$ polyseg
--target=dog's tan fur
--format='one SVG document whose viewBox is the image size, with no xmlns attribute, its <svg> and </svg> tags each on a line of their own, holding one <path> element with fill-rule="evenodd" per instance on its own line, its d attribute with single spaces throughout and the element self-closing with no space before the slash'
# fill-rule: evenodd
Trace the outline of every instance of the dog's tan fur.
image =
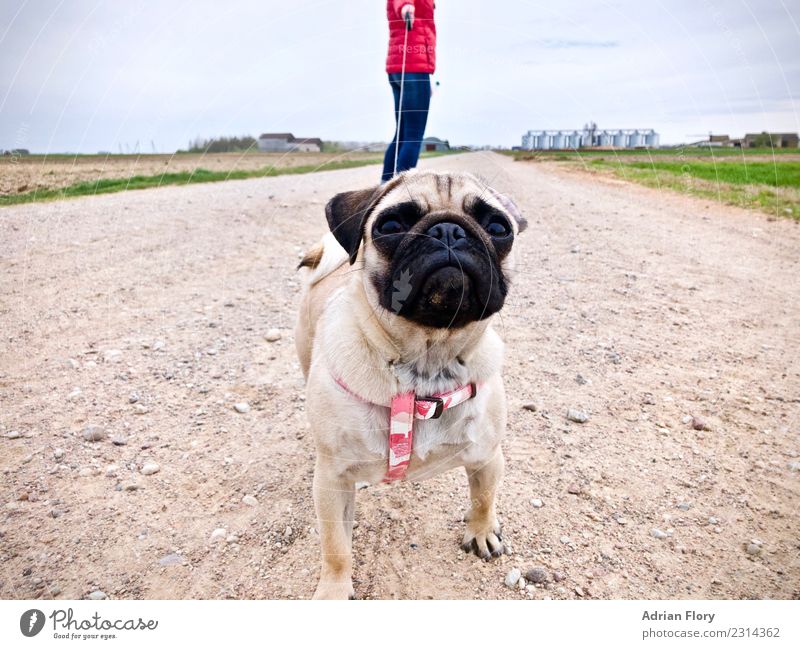
<svg viewBox="0 0 800 649">
<path fill-rule="evenodd" d="M 307 383 L 307 410 L 317 449 L 314 483 L 314 495 L 322 547 L 322 568 L 315 598 L 353 598 L 351 545 L 356 483 L 380 484 L 386 472 L 388 448 L 388 411 L 385 407 L 398 392 L 412 390 L 421 395 L 449 390 L 469 382 L 483 384 L 475 398 L 443 413 L 442 418 L 415 422 L 414 447 L 407 479 L 420 480 L 458 466 L 465 466 L 469 479 L 471 503 L 463 543 L 486 559 L 503 551 L 494 498 L 504 470 L 500 443 L 506 424 L 506 403 L 501 375 L 503 344 L 487 319 L 456 329 L 426 328 L 381 308 L 367 274 L 386 272 L 387 265 L 372 245 L 369 227 L 377 212 L 395 202 L 408 201 L 410 195 L 430 210 L 461 209 L 466 199 L 477 194 L 506 212 L 506 205 L 473 176 L 410 172 L 386 184 L 374 197 L 374 208 L 364 227 L 363 242 L 353 265 L 348 264 L 348 255 L 329 234 L 320 249 L 310 251 L 296 333 L 297 352 Z M 514 267 L 513 253 L 503 261 L 503 272 L 510 277 Z M 358 400 L 339 386 L 334 377 L 343 378 L 350 390 L 364 399 Z M 511 219 L 516 234 L 517 220 Z"/>
</svg>

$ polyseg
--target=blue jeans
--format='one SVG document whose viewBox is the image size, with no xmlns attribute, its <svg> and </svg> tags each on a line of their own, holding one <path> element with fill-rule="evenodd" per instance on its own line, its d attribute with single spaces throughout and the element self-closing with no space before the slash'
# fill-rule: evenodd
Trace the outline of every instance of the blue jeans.
<svg viewBox="0 0 800 649">
<path fill-rule="evenodd" d="M 404 82 L 402 116 L 400 124 L 399 151 L 397 157 L 397 173 L 415 167 L 417 163 L 424 135 L 431 95 L 430 77 L 429 73 L 412 73 L 406 72 Z M 392 140 L 385 153 L 382 182 L 389 180 L 394 174 L 395 144 L 397 140 L 397 126 Z M 388 77 L 394 96 L 395 118 L 397 124 L 400 99 L 400 73 L 390 73 Z"/>
</svg>

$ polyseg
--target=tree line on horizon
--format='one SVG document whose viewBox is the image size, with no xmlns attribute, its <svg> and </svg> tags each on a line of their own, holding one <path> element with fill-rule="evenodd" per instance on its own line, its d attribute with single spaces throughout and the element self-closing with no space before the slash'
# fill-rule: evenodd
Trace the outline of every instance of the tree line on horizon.
<svg viewBox="0 0 800 649">
<path fill-rule="evenodd" d="M 205 139 L 199 137 L 189 142 L 188 149 L 184 152 L 193 153 L 209 153 L 240 152 L 257 149 L 257 142 L 255 138 L 248 135 L 242 136 L 225 136 Z"/>
</svg>

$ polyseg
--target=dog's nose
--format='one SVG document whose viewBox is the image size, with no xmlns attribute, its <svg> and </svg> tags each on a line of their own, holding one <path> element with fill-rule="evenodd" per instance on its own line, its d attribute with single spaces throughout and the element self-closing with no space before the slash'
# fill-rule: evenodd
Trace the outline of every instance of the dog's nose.
<svg viewBox="0 0 800 649">
<path fill-rule="evenodd" d="M 433 238 L 439 240 L 449 247 L 453 247 L 461 240 L 466 239 L 466 234 L 463 228 L 458 224 L 450 222 L 440 222 L 428 229 L 427 234 Z"/>
</svg>

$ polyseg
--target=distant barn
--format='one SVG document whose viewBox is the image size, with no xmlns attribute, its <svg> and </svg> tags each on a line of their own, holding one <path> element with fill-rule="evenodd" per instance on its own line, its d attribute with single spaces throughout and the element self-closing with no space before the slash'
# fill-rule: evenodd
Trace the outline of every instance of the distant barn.
<svg viewBox="0 0 800 649">
<path fill-rule="evenodd" d="M 423 139 L 422 144 L 422 151 L 445 151 L 450 150 L 449 141 L 438 138 L 436 137 L 430 136 Z"/>
<path fill-rule="evenodd" d="M 731 146 L 731 138 L 726 134 L 722 134 L 716 135 L 710 134 L 709 137 L 708 144 L 719 146 Z"/>
<path fill-rule="evenodd" d="M 257 144 L 259 151 L 272 152 L 321 152 L 323 144 L 321 138 L 296 138 L 290 133 L 262 133 L 258 139 Z"/>
<path fill-rule="evenodd" d="M 799 140 L 797 133 L 747 133 L 743 139 L 742 146 L 746 148 L 762 147 L 785 148 L 798 148 Z"/>
</svg>

